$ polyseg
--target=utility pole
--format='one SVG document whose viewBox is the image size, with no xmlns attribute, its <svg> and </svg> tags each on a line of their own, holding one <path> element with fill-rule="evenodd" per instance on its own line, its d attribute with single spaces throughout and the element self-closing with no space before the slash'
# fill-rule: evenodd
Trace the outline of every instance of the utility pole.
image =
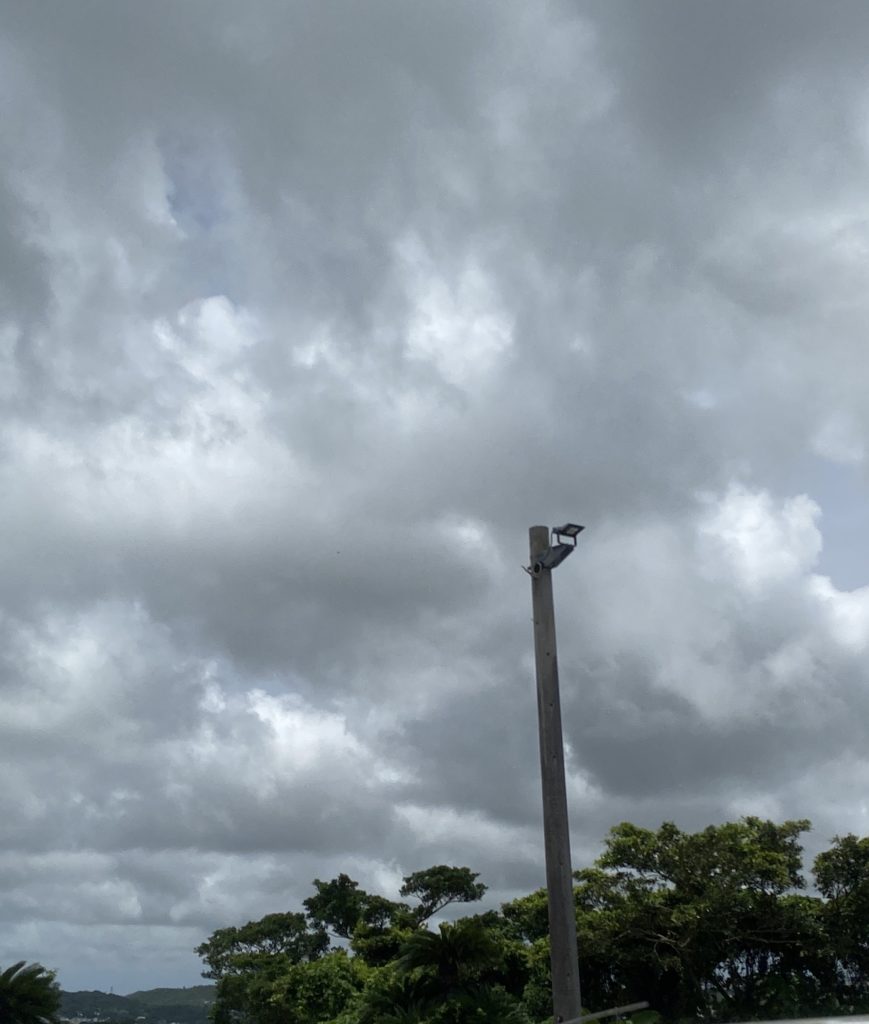
<svg viewBox="0 0 869 1024">
<path fill-rule="evenodd" d="M 552 578 L 552 569 L 573 549 L 570 545 L 550 543 L 550 530 L 544 526 L 530 527 L 530 565 L 527 571 L 532 579 L 532 593 L 545 847 L 554 1018 L 556 1022 L 571 1021 L 581 1016 L 581 1005 L 575 917 L 558 674 Z M 576 535 L 583 528 L 568 524 L 552 532 L 560 539 L 563 534 L 576 542 Z"/>
</svg>

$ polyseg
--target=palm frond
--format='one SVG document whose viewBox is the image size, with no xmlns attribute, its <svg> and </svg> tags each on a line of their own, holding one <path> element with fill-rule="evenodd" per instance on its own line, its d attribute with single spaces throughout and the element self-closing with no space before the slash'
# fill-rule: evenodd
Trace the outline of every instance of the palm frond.
<svg viewBox="0 0 869 1024">
<path fill-rule="evenodd" d="M 5 1024 L 52 1024 L 56 1023 L 60 1002 L 60 993 L 53 973 L 37 963 L 26 965 L 26 961 L 21 961 L 5 969 L 0 975 L 0 1020 Z"/>
</svg>

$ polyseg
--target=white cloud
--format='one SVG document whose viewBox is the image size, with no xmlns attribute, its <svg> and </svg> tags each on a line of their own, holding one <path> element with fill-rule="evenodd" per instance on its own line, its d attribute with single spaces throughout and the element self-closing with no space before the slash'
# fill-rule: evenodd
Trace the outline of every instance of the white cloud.
<svg viewBox="0 0 869 1024">
<path fill-rule="evenodd" d="M 775 507 L 771 495 L 764 491 L 751 491 L 738 485 L 732 485 L 721 501 L 710 500 L 710 510 L 700 526 L 701 554 L 710 573 L 733 570 L 749 590 L 758 591 L 768 585 L 780 584 L 798 577 L 814 566 L 821 551 L 822 537 L 816 523 L 821 511 L 817 504 L 804 495 L 786 499 L 779 508 Z"/>
<path fill-rule="evenodd" d="M 410 355 L 414 358 L 429 361 L 453 385 L 475 392 L 484 387 L 488 376 L 512 345 L 512 327 L 483 268 L 473 260 L 460 270 L 454 283 L 435 267 L 417 239 L 409 239 L 398 246 L 401 257 L 409 269 L 411 299 L 414 309 L 408 328 L 407 343 Z"/>
<path fill-rule="evenodd" d="M 852 591 L 841 591 L 834 587 L 828 578 L 821 576 L 813 576 L 809 582 L 809 593 L 815 598 L 817 619 L 824 624 L 839 644 L 855 653 L 863 652 L 869 642 L 869 586 Z"/>
</svg>

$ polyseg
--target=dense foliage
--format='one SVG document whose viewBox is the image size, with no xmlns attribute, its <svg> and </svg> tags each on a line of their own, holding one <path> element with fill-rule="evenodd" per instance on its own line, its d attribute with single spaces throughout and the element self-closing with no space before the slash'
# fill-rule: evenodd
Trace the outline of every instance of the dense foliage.
<svg viewBox="0 0 869 1024">
<path fill-rule="evenodd" d="M 39 964 L 27 964 L 23 960 L 0 972 L 0 1023 L 5 1024 L 52 1024 L 56 1021 L 60 1002 L 60 990 L 55 981 L 53 972 L 47 970 Z"/>
<path fill-rule="evenodd" d="M 655 831 L 624 823 L 611 829 L 595 866 L 576 873 L 575 898 L 583 1000 L 589 1011 L 646 999 L 654 1010 L 644 1021 L 726 1021 L 869 1012 L 869 838 L 838 837 L 813 862 L 816 895 L 806 894 L 800 837 L 810 826 L 807 821 L 770 822 L 751 817 L 689 834 L 666 822 Z M 302 912 L 275 913 L 240 927 L 221 928 L 197 949 L 218 989 L 213 1015 L 217 1024 L 456 1024 L 498 1022 L 520 1024 L 551 1019 L 547 906 L 543 889 L 505 904 L 500 909 L 429 927 L 429 920 L 449 905 L 480 900 L 487 889 L 469 869 L 440 865 L 405 877 L 399 896 L 415 899 L 415 905 L 367 893 L 345 873 L 326 883 L 317 879 Z"/>
</svg>

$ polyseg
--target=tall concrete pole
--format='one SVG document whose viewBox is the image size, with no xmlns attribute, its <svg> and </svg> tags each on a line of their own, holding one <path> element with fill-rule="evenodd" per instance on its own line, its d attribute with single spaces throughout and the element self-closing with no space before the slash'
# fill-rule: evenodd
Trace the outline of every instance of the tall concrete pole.
<svg viewBox="0 0 869 1024">
<path fill-rule="evenodd" d="M 565 775 L 551 569 L 543 568 L 532 574 L 532 593 L 544 826 L 554 1018 L 556 1022 L 573 1020 L 581 1015 L 581 1004 Z M 534 526 L 529 530 L 531 565 L 550 547 L 550 532 L 546 526 Z"/>
</svg>

